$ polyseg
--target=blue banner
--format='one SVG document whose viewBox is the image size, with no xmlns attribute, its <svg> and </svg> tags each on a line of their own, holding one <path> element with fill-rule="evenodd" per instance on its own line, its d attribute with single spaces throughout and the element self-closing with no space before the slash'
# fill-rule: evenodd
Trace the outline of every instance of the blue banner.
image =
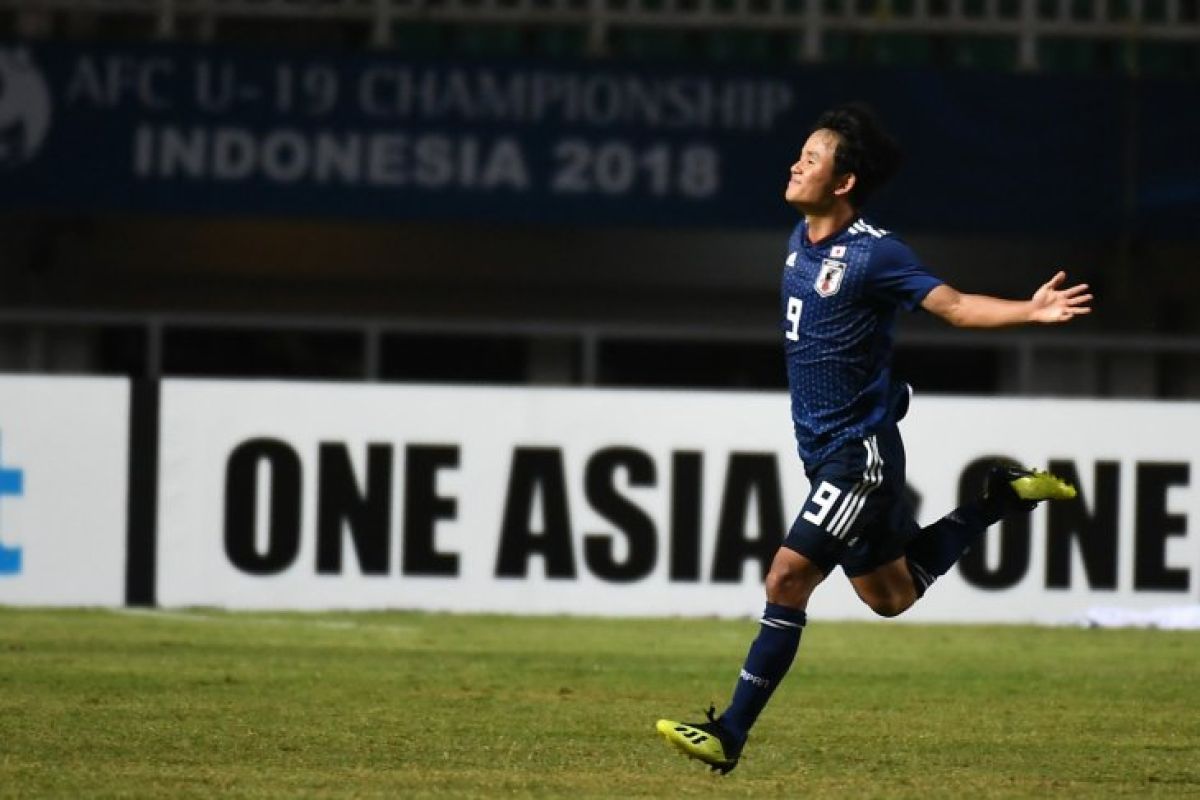
<svg viewBox="0 0 1200 800">
<path fill-rule="evenodd" d="M 744 71 L 606 62 L 433 62 L 375 53 L 354 55 L 165 45 L 17 44 L 0 45 L 0 207 L 21 210 L 328 216 L 395 219 L 456 219 L 544 223 L 778 227 L 795 218 L 781 201 L 788 168 L 816 115 L 825 107 L 853 98 L 874 104 L 907 150 L 907 166 L 870 211 L 891 226 L 911 231 L 1111 233 L 1119 226 L 1193 236 L 1200 213 L 1200 174 L 1195 153 L 1170 144 L 1200 138 L 1200 108 L 1177 108 L 1170 88 L 1114 81 L 919 71 L 860 72 L 826 67 Z M 1171 128 L 1140 122 L 1158 119 L 1160 104 L 1170 111 Z"/>
</svg>

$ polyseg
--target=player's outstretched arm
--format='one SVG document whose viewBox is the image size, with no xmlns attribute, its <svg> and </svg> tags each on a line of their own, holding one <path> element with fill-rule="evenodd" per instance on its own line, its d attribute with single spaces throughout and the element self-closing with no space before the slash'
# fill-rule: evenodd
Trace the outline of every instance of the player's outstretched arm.
<svg viewBox="0 0 1200 800">
<path fill-rule="evenodd" d="M 1024 301 L 1007 300 L 986 295 L 962 293 L 945 284 L 935 287 L 922 302 L 922 307 L 957 327 L 991 328 L 1036 323 L 1061 323 L 1091 312 L 1090 303 L 1093 297 L 1088 291 L 1088 284 L 1080 284 L 1067 288 L 1060 288 L 1066 279 L 1066 272 L 1060 271 L 1036 291 L 1030 300 Z"/>
</svg>

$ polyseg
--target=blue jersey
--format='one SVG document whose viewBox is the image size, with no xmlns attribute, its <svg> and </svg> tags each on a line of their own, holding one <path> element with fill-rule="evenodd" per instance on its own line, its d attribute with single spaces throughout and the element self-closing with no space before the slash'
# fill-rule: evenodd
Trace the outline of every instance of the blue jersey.
<svg viewBox="0 0 1200 800">
<path fill-rule="evenodd" d="M 915 309 L 930 291 L 943 282 L 930 274 L 907 245 L 888 233 L 859 218 L 835 234 L 814 245 L 807 237 L 807 221 L 800 221 L 791 236 L 782 281 L 782 320 L 793 421 L 799 452 L 806 468 L 814 468 L 845 443 L 864 439 L 896 420 L 907 397 L 907 386 L 892 381 L 891 368 L 896 309 Z"/>
</svg>

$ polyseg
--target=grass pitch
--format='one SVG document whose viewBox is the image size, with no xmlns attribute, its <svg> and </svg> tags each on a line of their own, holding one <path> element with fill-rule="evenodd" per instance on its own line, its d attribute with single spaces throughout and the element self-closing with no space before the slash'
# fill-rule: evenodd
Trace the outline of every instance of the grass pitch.
<svg viewBox="0 0 1200 800">
<path fill-rule="evenodd" d="M 759 723 L 738 769 L 722 779 L 678 755 L 653 733 L 657 717 L 698 718 L 710 699 L 722 706 L 756 626 L 752 621 L 563 619 L 405 614 L 320 614 L 130 613 L 0 609 L 0 796 L 11 797 L 654 797 L 694 796 L 843 798 L 1196 796 L 1200 791 L 1200 633 L 822 623 L 810 624 L 794 669 Z"/>
</svg>

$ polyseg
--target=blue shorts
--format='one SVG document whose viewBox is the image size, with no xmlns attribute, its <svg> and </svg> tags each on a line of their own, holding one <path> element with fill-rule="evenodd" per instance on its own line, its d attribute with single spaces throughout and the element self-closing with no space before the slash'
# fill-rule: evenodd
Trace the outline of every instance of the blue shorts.
<svg viewBox="0 0 1200 800">
<path fill-rule="evenodd" d="M 908 543 L 920 531 L 905 492 L 905 454 L 898 428 L 893 424 L 866 439 L 849 442 L 807 474 L 812 488 L 783 545 L 807 557 L 827 575 L 839 564 L 849 578 L 866 574 L 902 555 Z"/>
</svg>

